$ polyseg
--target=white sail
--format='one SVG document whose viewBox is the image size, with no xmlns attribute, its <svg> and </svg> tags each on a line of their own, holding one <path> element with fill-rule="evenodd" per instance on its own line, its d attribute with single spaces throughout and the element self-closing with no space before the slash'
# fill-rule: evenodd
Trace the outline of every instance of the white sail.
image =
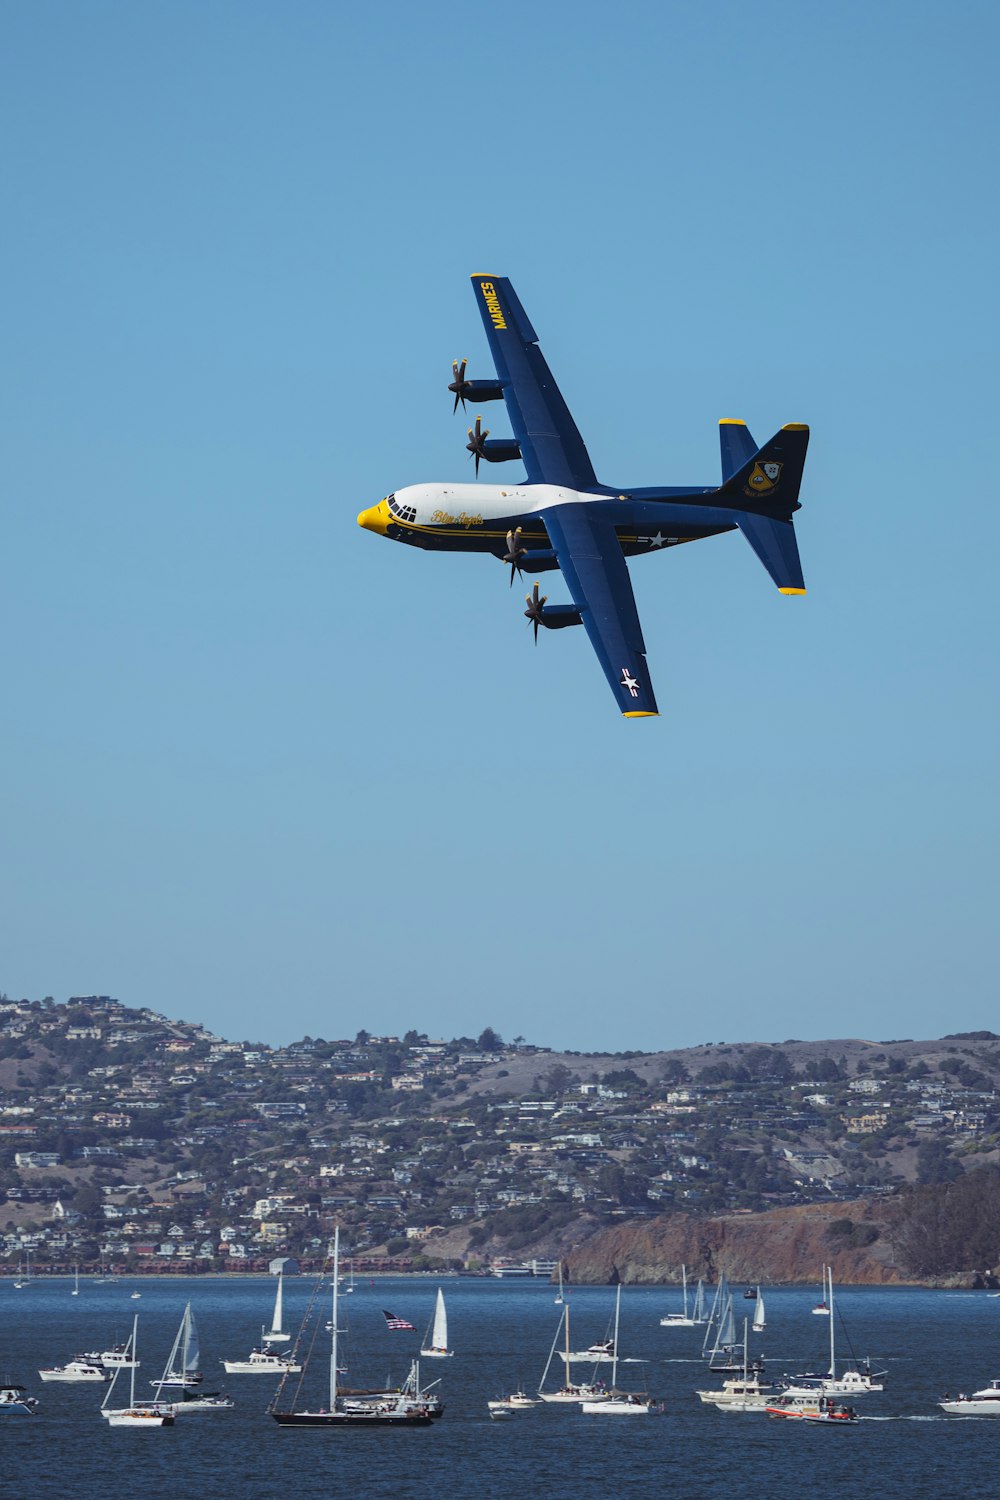
<svg viewBox="0 0 1000 1500">
<path fill-rule="evenodd" d="M 289 1341 L 289 1335 L 283 1328 L 283 1272 L 279 1271 L 277 1279 L 277 1286 L 271 1327 L 264 1336 L 269 1342 Z"/>
<path fill-rule="evenodd" d="M 766 1326 L 765 1317 L 765 1308 L 764 1299 L 758 1287 L 752 1326 L 754 1332 L 762 1332 Z"/>
<path fill-rule="evenodd" d="M 704 1286 L 703 1280 L 699 1279 L 696 1290 L 692 1311 L 692 1321 L 696 1324 L 701 1324 L 706 1320 Z"/>
<path fill-rule="evenodd" d="M 422 1357 L 448 1357 L 451 1353 L 448 1348 L 448 1336 L 447 1317 L 443 1292 L 439 1287 L 437 1294 L 432 1327 L 429 1344 L 425 1339 L 425 1346 L 420 1351 Z"/>
<path fill-rule="evenodd" d="M 200 1349 L 196 1324 L 189 1301 L 185 1307 L 184 1322 L 184 1328 L 182 1338 L 182 1371 L 185 1376 L 190 1376 L 198 1372 L 200 1360 Z"/>
</svg>

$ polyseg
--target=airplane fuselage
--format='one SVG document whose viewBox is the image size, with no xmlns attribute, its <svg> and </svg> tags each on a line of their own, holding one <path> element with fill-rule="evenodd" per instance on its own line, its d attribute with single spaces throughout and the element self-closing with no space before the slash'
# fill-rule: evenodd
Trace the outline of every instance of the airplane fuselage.
<svg viewBox="0 0 1000 1500">
<path fill-rule="evenodd" d="M 522 546 L 543 553 L 551 544 L 540 512 L 557 506 L 584 503 L 599 507 L 603 516 L 611 520 L 625 555 L 640 555 L 735 528 L 733 510 L 704 503 L 712 487 L 586 492 L 545 484 L 490 485 L 475 483 L 414 484 L 399 489 L 357 517 L 361 527 L 423 549 L 490 553 L 502 558 L 507 550 L 507 533 L 520 529 Z M 540 571 L 558 566 L 555 560 L 541 557 L 525 562 L 526 571 Z"/>
</svg>

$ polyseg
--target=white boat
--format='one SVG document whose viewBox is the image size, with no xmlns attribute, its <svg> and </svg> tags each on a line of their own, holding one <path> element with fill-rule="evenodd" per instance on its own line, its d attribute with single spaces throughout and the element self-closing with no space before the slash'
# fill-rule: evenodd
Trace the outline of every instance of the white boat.
<svg viewBox="0 0 1000 1500">
<path fill-rule="evenodd" d="M 36 1398 L 26 1395 L 25 1388 L 19 1384 L 5 1381 L 0 1383 L 0 1416 L 5 1417 L 36 1415 L 38 1404 Z"/>
<path fill-rule="evenodd" d="M 766 1327 L 766 1319 L 764 1298 L 758 1286 L 752 1325 L 752 1331 L 756 1333 L 763 1332 Z"/>
<path fill-rule="evenodd" d="M 279 1270 L 277 1278 L 277 1286 L 271 1328 L 263 1335 L 267 1341 L 272 1343 L 289 1341 L 291 1335 L 283 1328 L 283 1271 Z"/>
<path fill-rule="evenodd" d="M 138 1368 L 138 1361 L 134 1361 L 134 1355 L 131 1351 L 131 1339 L 124 1345 L 116 1344 L 113 1348 L 103 1351 L 97 1356 L 105 1370 L 114 1370 L 118 1368 L 132 1368 L 133 1361 Z"/>
<path fill-rule="evenodd" d="M 1000 1379 L 992 1379 L 988 1386 L 968 1395 L 962 1394 L 953 1399 L 946 1395 L 944 1399 L 938 1403 L 942 1410 L 948 1414 L 963 1416 L 1000 1416 Z"/>
<path fill-rule="evenodd" d="M 62 1366 L 39 1370 L 39 1376 L 44 1382 L 106 1383 L 107 1373 L 96 1356 L 78 1356 Z"/>
<path fill-rule="evenodd" d="M 602 1397 L 605 1389 L 603 1385 L 574 1382 L 571 1377 L 570 1328 L 570 1306 L 567 1301 L 563 1307 L 539 1386 L 538 1396 L 541 1401 L 550 1404 L 579 1404 L 582 1400 Z M 561 1357 L 564 1364 L 564 1385 L 557 1390 L 548 1392 L 543 1389 L 561 1332 L 565 1334 L 565 1348 Z"/>
<path fill-rule="evenodd" d="M 202 1383 L 203 1376 L 199 1369 L 200 1357 L 200 1348 L 195 1320 L 188 1301 L 163 1374 L 159 1380 L 149 1382 L 156 1388 L 158 1400 L 166 1390 L 180 1389 L 184 1390 L 196 1387 Z"/>
<path fill-rule="evenodd" d="M 489 1409 L 492 1413 L 498 1410 L 505 1410 L 509 1412 L 514 1412 L 532 1408 L 540 1404 L 538 1398 L 527 1396 L 523 1391 L 519 1390 L 491 1401 L 487 1403 Z"/>
<path fill-rule="evenodd" d="M 293 1357 L 279 1353 L 265 1346 L 266 1334 L 263 1334 L 261 1348 L 252 1350 L 246 1360 L 222 1360 L 226 1374 L 265 1374 L 278 1376 L 301 1373 L 302 1365 L 294 1361 Z"/>
<path fill-rule="evenodd" d="M 131 1300 L 136 1300 L 140 1299 L 142 1294 L 138 1290 L 134 1290 L 130 1295 Z"/>
<path fill-rule="evenodd" d="M 752 1412 L 763 1413 L 768 1402 L 776 1400 L 785 1390 L 780 1383 L 764 1379 L 764 1361 L 757 1359 L 750 1362 L 747 1345 L 747 1320 L 744 1320 L 743 1359 L 742 1371 L 723 1380 L 721 1390 L 700 1390 L 696 1392 L 702 1402 L 730 1412 Z"/>
<path fill-rule="evenodd" d="M 846 1367 L 837 1375 L 835 1344 L 836 1320 L 834 1313 L 834 1297 L 831 1267 L 824 1267 L 824 1299 L 829 1315 L 829 1367 L 825 1374 L 809 1374 L 791 1377 L 785 1386 L 791 1396 L 810 1397 L 819 1392 L 825 1395 L 850 1395 L 857 1396 L 884 1390 L 882 1381 L 886 1371 L 873 1371 L 869 1360 Z"/>
<path fill-rule="evenodd" d="M 660 1326 L 671 1328 L 696 1326 L 698 1321 L 693 1315 L 689 1314 L 687 1286 L 686 1265 L 682 1264 L 682 1299 L 683 1311 L 679 1313 L 669 1313 L 660 1318 Z"/>
<path fill-rule="evenodd" d="M 590 1415 L 638 1415 L 647 1414 L 660 1409 L 644 1394 L 621 1391 L 617 1390 L 617 1375 L 621 1288 L 620 1282 L 616 1290 L 614 1326 L 614 1355 L 612 1365 L 612 1380 L 610 1389 L 597 1398 L 586 1399 L 581 1402 L 581 1412 Z"/>
<path fill-rule="evenodd" d="M 132 1334 L 123 1352 L 128 1356 L 127 1363 L 123 1362 L 117 1366 L 112 1380 L 99 1412 L 107 1421 L 110 1427 L 149 1430 L 173 1425 L 174 1417 L 169 1411 L 156 1405 L 142 1406 L 135 1403 L 135 1370 L 139 1363 L 136 1357 L 138 1315 L 133 1320 Z M 109 1404 L 122 1369 L 127 1367 L 130 1371 L 130 1394 L 128 1407 L 114 1409 Z"/>
<path fill-rule="evenodd" d="M 74 1287 L 70 1294 L 72 1296 L 79 1296 L 79 1266 L 76 1264 L 74 1271 Z"/>
<path fill-rule="evenodd" d="M 448 1349 L 448 1333 L 446 1309 L 442 1289 L 438 1287 L 432 1326 L 428 1331 L 430 1336 L 429 1343 L 425 1335 L 425 1346 L 420 1349 L 420 1357 L 447 1358 L 455 1352 Z"/>
<path fill-rule="evenodd" d="M 553 1302 L 557 1305 L 562 1305 L 564 1300 L 563 1279 L 563 1267 L 562 1258 L 560 1254 L 558 1265 L 558 1290 Z"/>
<path fill-rule="evenodd" d="M 823 1281 L 820 1301 L 812 1306 L 811 1313 L 818 1316 L 830 1316 L 831 1309 L 826 1300 L 827 1288 L 827 1269 L 824 1265 L 823 1272 Z"/>
</svg>

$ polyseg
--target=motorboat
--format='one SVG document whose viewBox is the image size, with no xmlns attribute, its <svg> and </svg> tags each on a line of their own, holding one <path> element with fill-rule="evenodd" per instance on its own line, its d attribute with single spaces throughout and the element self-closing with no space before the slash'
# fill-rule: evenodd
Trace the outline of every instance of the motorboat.
<svg viewBox="0 0 1000 1500">
<path fill-rule="evenodd" d="M 0 1382 L 0 1416 L 4 1417 L 30 1415 L 37 1415 L 37 1398 L 26 1395 L 24 1386 L 11 1382 Z"/>
<path fill-rule="evenodd" d="M 107 1379 L 107 1373 L 97 1356 L 84 1355 L 75 1357 L 63 1366 L 39 1370 L 39 1377 L 46 1382 L 104 1383 Z"/>
<path fill-rule="evenodd" d="M 583 1351 L 570 1352 L 568 1357 L 571 1362 L 584 1363 L 612 1363 L 615 1358 L 615 1347 L 613 1337 L 593 1344 Z"/>
<path fill-rule="evenodd" d="M 131 1368 L 133 1359 L 128 1342 L 124 1345 L 118 1343 L 110 1349 L 102 1351 L 95 1356 L 106 1370 L 113 1370 L 119 1368 Z M 138 1362 L 134 1361 L 137 1368 Z"/>
<path fill-rule="evenodd" d="M 715 1405 L 717 1409 L 735 1412 L 763 1412 L 769 1402 L 778 1398 L 784 1392 L 781 1383 L 764 1379 L 765 1366 L 763 1359 L 757 1358 L 751 1361 L 748 1352 L 747 1320 L 744 1318 L 744 1330 L 741 1372 L 723 1380 L 721 1389 L 711 1390 L 699 1390 L 695 1393 L 704 1404 Z"/>
<path fill-rule="evenodd" d="M 992 1379 L 988 1386 L 968 1395 L 962 1394 L 953 1399 L 948 1395 L 938 1404 L 946 1414 L 965 1416 L 1000 1416 L 1000 1379 Z"/>
<path fill-rule="evenodd" d="M 765 1409 L 768 1416 L 779 1418 L 803 1420 L 809 1422 L 842 1425 L 854 1425 L 859 1421 L 857 1413 L 853 1408 L 824 1395 L 812 1400 L 786 1395 L 768 1404 Z"/>
<path fill-rule="evenodd" d="M 226 1374 L 263 1374 L 280 1376 L 301 1373 L 302 1365 L 296 1362 L 292 1356 L 281 1354 L 269 1348 L 264 1340 L 261 1347 L 253 1349 L 245 1360 L 221 1360 Z"/>
<path fill-rule="evenodd" d="M 541 1404 L 538 1397 L 530 1397 L 521 1391 L 517 1391 L 488 1402 L 487 1404 L 491 1414 L 501 1411 L 513 1413 L 519 1410 L 529 1409 Z"/>
</svg>

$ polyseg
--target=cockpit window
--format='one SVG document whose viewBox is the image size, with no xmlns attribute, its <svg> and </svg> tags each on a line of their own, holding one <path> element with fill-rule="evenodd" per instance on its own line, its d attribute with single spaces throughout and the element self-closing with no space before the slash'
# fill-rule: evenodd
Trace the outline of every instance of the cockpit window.
<svg viewBox="0 0 1000 1500">
<path fill-rule="evenodd" d="M 414 523 L 416 519 L 416 509 L 412 506 L 405 506 L 398 502 L 394 493 L 385 498 L 391 514 L 399 520 L 406 523 Z"/>
</svg>

